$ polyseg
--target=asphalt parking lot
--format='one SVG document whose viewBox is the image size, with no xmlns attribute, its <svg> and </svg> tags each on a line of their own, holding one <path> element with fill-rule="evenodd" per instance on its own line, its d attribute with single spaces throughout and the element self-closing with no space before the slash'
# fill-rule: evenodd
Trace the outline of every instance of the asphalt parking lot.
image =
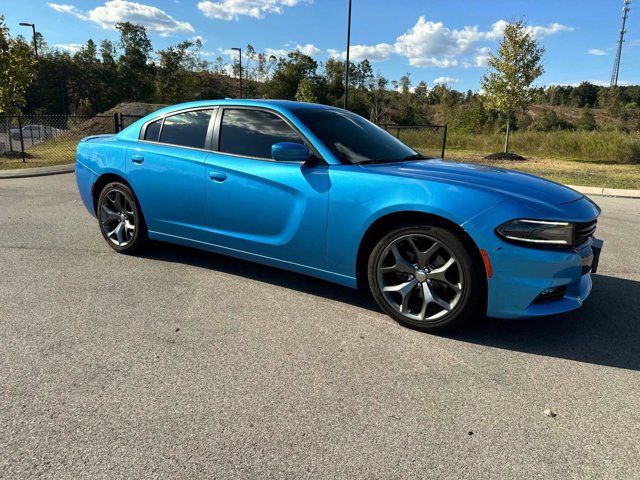
<svg viewBox="0 0 640 480">
<path fill-rule="evenodd" d="M 83 209 L 71 174 L 0 181 L 0 477 L 5 478 L 308 478 L 640 478 L 640 200 L 593 197 L 603 209 L 598 236 L 606 241 L 599 272 L 594 278 L 594 292 L 580 312 L 536 321 L 483 320 L 456 334 L 434 336 L 402 328 L 378 311 L 368 296 L 318 280 L 186 248 L 157 244 L 141 257 L 116 255 L 101 238 L 96 221 Z M 554 419 L 543 414 L 545 408 L 558 414 Z"/>
</svg>

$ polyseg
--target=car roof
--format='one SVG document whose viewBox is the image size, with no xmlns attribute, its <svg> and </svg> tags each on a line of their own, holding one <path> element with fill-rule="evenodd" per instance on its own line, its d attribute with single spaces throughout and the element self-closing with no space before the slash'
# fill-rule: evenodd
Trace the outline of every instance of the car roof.
<svg viewBox="0 0 640 480">
<path fill-rule="evenodd" d="M 221 99 L 203 100 L 188 102 L 167 106 L 153 112 L 142 118 L 120 132 L 116 136 L 123 139 L 133 140 L 138 138 L 138 134 L 142 125 L 152 119 L 175 112 L 188 109 L 221 106 L 236 106 L 259 107 L 270 108 L 281 113 L 285 113 L 291 110 L 310 109 L 339 110 L 338 108 L 320 104 L 301 102 L 286 100 L 264 99 Z"/>
</svg>

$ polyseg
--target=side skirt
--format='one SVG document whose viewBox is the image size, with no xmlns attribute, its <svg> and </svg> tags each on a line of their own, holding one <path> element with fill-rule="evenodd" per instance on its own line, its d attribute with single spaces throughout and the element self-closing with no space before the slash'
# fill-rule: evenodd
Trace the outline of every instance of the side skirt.
<svg viewBox="0 0 640 480">
<path fill-rule="evenodd" d="M 218 245 L 169 234 L 162 233 L 149 230 L 149 239 L 162 241 L 191 247 L 262 264 L 311 276 L 352 288 L 357 288 L 356 278 L 320 269 L 278 259 Z"/>
</svg>

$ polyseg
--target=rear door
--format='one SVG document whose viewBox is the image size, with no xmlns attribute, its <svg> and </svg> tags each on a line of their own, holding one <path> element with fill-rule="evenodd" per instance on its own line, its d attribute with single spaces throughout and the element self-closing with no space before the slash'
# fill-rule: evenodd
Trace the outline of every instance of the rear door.
<svg viewBox="0 0 640 480">
<path fill-rule="evenodd" d="M 206 160 L 206 198 L 212 242 L 228 248 L 321 269 L 324 265 L 324 249 L 327 215 L 329 180 L 327 165 L 320 162 L 312 166 L 308 164 L 276 161 L 271 158 L 271 145 L 281 142 L 294 142 L 307 143 L 287 119 L 278 113 L 262 108 L 225 107 L 220 113 L 213 141 L 214 152 Z"/>
<path fill-rule="evenodd" d="M 149 230 L 171 235 L 206 241 L 208 220 L 206 210 L 204 171 L 216 108 L 195 109 L 171 114 L 143 126 L 140 139 L 135 146 L 128 149 L 127 156 L 127 167 L 128 178 L 140 202 Z"/>
</svg>

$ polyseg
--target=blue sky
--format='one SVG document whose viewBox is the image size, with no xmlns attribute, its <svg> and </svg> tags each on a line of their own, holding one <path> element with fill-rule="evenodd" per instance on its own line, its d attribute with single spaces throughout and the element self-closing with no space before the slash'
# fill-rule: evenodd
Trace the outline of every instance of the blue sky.
<svg viewBox="0 0 640 480">
<path fill-rule="evenodd" d="M 478 89 L 487 51 L 496 49 L 505 20 L 524 16 L 532 31 L 546 48 L 545 65 L 546 71 L 539 84 L 574 84 L 584 80 L 606 84 L 610 78 L 623 0 L 353 0 L 352 57 L 357 60 L 366 56 L 373 61 L 374 68 L 392 80 L 409 71 L 413 85 L 424 79 L 429 86 L 444 82 L 459 90 Z M 155 48 L 160 49 L 188 38 L 201 37 L 212 61 L 226 49 L 251 43 L 257 50 L 282 54 L 298 48 L 322 62 L 331 55 L 341 57 L 345 49 L 346 0 L 49 0 L 11 0 L 11 8 L 0 8 L 12 33 L 31 33 L 17 24 L 22 21 L 34 22 L 50 46 L 72 49 L 92 38 L 96 41 L 106 38 L 118 39 L 113 27 L 114 22 L 127 20 L 147 26 Z M 640 0 L 630 12 L 620 77 L 621 83 L 640 84 Z"/>
</svg>

